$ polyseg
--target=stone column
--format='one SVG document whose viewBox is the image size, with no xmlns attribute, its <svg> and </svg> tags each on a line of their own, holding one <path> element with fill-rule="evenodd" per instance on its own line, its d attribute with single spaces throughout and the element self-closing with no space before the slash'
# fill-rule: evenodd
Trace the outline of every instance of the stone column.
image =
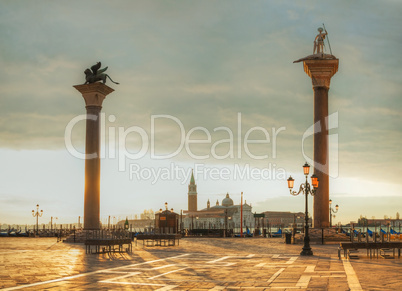
<svg viewBox="0 0 402 291">
<path fill-rule="evenodd" d="M 304 70 L 307 75 L 311 77 L 314 91 L 314 172 L 317 176 L 319 180 L 319 187 L 314 197 L 313 216 L 313 228 L 325 228 L 329 227 L 329 152 L 328 137 L 328 94 L 331 77 L 338 71 L 339 59 L 315 59 L 313 60 L 304 60 Z"/>
<path fill-rule="evenodd" d="M 84 230 L 93 230 L 100 229 L 100 114 L 102 107 L 102 103 L 106 96 L 114 91 L 113 89 L 102 83 L 93 83 L 91 84 L 74 86 L 82 95 L 85 101 L 87 113 L 86 120 L 86 135 L 85 158 L 85 183 L 84 206 Z"/>
</svg>

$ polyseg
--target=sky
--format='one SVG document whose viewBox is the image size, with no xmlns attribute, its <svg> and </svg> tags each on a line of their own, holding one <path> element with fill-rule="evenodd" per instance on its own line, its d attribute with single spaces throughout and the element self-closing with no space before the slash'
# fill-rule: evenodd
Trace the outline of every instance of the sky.
<svg viewBox="0 0 402 291">
<path fill-rule="evenodd" d="M 313 53 L 313 42 L 318 28 L 325 23 L 329 42 L 325 42 L 326 53 L 332 52 L 339 60 L 339 70 L 332 79 L 329 92 L 330 134 L 330 197 L 340 207 L 333 222 L 356 221 L 360 215 L 372 218 L 395 217 L 402 209 L 401 177 L 402 107 L 402 57 L 402 35 L 395 30 L 402 25 L 402 2 L 394 1 L 277 1 L 0 1 L 0 178 L 0 224 L 33 224 L 32 210 L 39 204 L 44 213 L 39 223 L 48 223 L 52 217 L 58 217 L 57 223 L 73 223 L 83 216 L 84 176 L 85 104 L 81 94 L 72 87 L 85 82 L 84 70 L 101 61 L 111 78 L 121 84 L 105 83 L 115 90 L 102 102 L 101 221 L 110 215 L 117 220 L 140 213 L 145 209 L 159 210 L 167 202 L 175 211 L 186 210 L 189 175 L 194 170 L 198 193 L 198 208 L 204 208 L 209 198 L 213 204 L 228 194 L 238 204 L 241 192 L 254 211 L 304 211 L 304 196 L 290 196 L 286 180 L 291 174 L 297 186 L 303 182 L 302 165 L 313 156 L 313 138 L 307 131 L 313 124 L 313 93 L 311 79 L 304 73 L 302 64 L 292 62 Z"/>
</svg>

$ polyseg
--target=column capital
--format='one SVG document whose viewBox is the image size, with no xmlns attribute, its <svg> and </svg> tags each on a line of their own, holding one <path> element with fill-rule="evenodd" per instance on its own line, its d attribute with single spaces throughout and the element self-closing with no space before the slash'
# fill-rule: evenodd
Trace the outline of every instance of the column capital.
<svg viewBox="0 0 402 291">
<path fill-rule="evenodd" d="M 330 81 L 333 75 L 337 72 L 339 63 L 339 59 L 313 59 L 311 60 L 304 60 L 303 65 L 305 73 L 310 77 L 311 77 L 312 81 L 313 88 L 318 87 L 323 87 L 329 89 L 330 85 Z"/>
<path fill-rule="evenodd" d="M 93 83 L 91 84 L 78 85 L 72 86 L 75 88 L 81 93 L 85 101 L 87 107 L 89 106 L 93 106 L 102 107 L 103 100 L 104 100 L 106 96 L 114 91 L 115 90 L 106 85 L 102 83 Z"/>
</svg>

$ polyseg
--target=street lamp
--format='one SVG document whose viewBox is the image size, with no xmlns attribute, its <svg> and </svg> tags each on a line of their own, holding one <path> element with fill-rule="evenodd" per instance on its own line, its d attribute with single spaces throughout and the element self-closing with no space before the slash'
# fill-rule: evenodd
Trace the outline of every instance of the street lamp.
<svg viewBox="0 0 402 291">
<path fill-rule="evenodd" d="M 332 200 L 329 200 L 329 204 L 330 220 L 330 226 L 332 229 L 332 216 L 334 217 L 336 216 L 331 214 L 333 213 L 331 212 L 336 213 L 338 212 L 339 206 L 337 205 L 335 206 L 335 210 L 331 207 L 332 203 Z"/>
<path fill-rule="evenodd" d="M 53 230 L 53 219 L 55 219 L 55 220 L 59 218 L 57 217 L 51 217 L 51 230 Z"/>
<path fill-rule="evenodd" d="M 308 182 L 308 178 L 310 166 L 306 162 L 303 166 L 303 170 L 305 177 L 306 175 L 306 180 L 304 184 L 301 184 L 298 192 L 292 190 L 294 186 L 294 179 L 290 176 L 287 181 L 288 181 L 288 185 L 291 195 L 296 196 L 303 192 L 305 195 L 305 228 L 304 245 L 301 253 L 300 254 L 304 256 L 308 256 L 313 255 L 313 253 L 309 244 L 310 240 L 308 230 L 309 230 L 308 219 L 309 221 L 308 214 L 308 194 L 314 196 L 318 187 L 319 182 L 317 177 L 314 173 L 311 177 L 312 190 Z"/>
<path fill-rule="evenodd" d="M 225 209 L 225 218 L 224 225 L 225 223 L 224 230 L 224 237 L 228 236 L 227 235 L 227 231 L 228 215 L 228 211 L 229 210 Z"/>
<path fill-rule="evenodd" d="M 35 210 L 32 210 L 32 213 L 33 217 L 36 217 L 36 229 L 37 229 L 36 233 L 38 236 L 38 217 L 41 217 L 43 214 L 43 210 L 40 210 L 40 213 L 39 210 L 39 204 L 36 205 L 37 207 L 36 213 Z"/>
<path fill-rule="evenodd" d="M 167 229 L 168 222 L 167 224 L 168 216 L 168 204 L 169 203 L 165 202 L 165 208 L 166 208 L 165 212 L 166 216 L 165 225 L 165 232 Z"/>
</svg>

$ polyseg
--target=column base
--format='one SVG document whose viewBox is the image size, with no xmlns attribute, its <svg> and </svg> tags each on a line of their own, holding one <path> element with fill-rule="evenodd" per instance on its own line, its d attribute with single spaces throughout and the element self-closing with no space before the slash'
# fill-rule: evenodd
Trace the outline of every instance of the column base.
<svg viewBox="0 0 402 291">
<path fill-rule="evenodd" d="M 312 250 L 310 249 L 312 248 L 303 248 L 303 249 L 300 254 L 302 256 L 312 256 L 313 254 Z"/>
</svg>

